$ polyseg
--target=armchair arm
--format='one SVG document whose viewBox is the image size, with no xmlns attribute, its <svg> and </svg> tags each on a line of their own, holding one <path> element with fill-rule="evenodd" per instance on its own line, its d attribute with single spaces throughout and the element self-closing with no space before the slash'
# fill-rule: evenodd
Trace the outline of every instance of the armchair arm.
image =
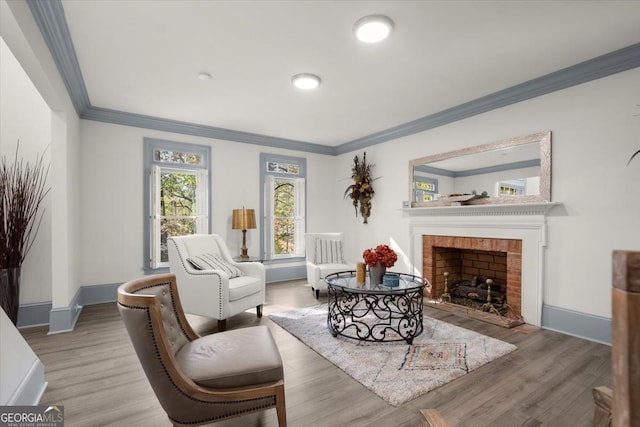
<svg viewBox="0 0 640 427">
<path fill-rule="evenodd" d="M 260 278 L 263 284 L 266 280 L 266 274 L 265 267 L 262 263 L 258 262 L 250 262 L 238 263 L 234 262 L 233 264 L 241 270 L 244 274 L 248 276 Z"/>
<path fill-rule="evenodd" d="M 307 279 L 308 281 L 312 286 L 316 284 L 321 278 L 321 270 L 319 266 L 308 261 L 306 262 L 307 272 Z"/>
<path fill-rule="evenodd" d="M 225 303 L 229 301 L 229 277 L 227 273 L 219 270 L 199 270 L 191 269 L 191 271 L 184 270 L 176 272 L 177 280 L 177 284 L 183 308 L 185 312 L 209 317 L 213 316 L 219 319 L 227 318 L 224 312 Z"/>
</svg>

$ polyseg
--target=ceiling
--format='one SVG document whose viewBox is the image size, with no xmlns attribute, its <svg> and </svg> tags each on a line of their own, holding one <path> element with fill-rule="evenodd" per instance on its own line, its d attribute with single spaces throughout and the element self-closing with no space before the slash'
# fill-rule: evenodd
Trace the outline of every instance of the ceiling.
<svg viewBox="0 0 640 427">
<path fill-rule="evenodd" d="M 550 73 L 640 42 L 640 1 L 183 1 L 100 1 L 61 0 L 66 20 L 91 106 L 123 112 L 334 147 L 405 124 Z M 385 14 L 394 21 L 394 30 L 387 41 L 369 46 L 356 40 L 352 32 L 353 22 L 369 14 Z M 323 80 L 317 91 L 300 91 L 291 84 L 291 75 L 308 72 L 318 74 Z M 211 73 L 212 79 L 203 81 L 196 77 L 201 72 Z"/>
</svg>

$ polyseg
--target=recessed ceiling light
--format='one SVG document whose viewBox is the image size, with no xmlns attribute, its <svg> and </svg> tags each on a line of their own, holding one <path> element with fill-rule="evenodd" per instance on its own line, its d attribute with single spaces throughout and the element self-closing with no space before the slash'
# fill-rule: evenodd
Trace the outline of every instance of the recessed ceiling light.
<svg viewBox="0 0 640 427">
<path fill-rule="evenodd" d="M 377 43 L 387 38 L 393 27 L 393 21 L 389 18 L 383 15 L 369 15 L 358 20 L 354 25 L 353 29 L 356 36 L 360 41 L 367 43 Z"/>
<path fill-rule="evenodd" d="M 315 89 L 320 85 L 321 79 L 316 75 L 308 73 L 303 73 L 292 76 L 291 80 L 294 85 L 295 86 L 300 89 L 306 90 L 310 90 Z"/>
<path fill-rule="evenodd" d="M 210 74 L 206 72 L 199 72 L 197 76 L 199 80 L 205 81 L 210 79 L 212 78 L 211 74 Z"/>
</svg>

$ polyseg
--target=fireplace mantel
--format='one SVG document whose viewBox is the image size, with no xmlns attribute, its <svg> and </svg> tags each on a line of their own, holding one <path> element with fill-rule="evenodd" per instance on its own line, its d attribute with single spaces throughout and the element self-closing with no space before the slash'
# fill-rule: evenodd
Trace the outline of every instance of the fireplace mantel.
<svg viewBox="0 0 640 427">
<path fill-rule="evenodd" d="M 544 203 L 520 204 L 502 204 L 480 205 L 447 206 L 404 208 L 402 210 L 405 215 L 412 216 L 478 216 L 533 215 L 545 215 L 554 207 L 561 204 L 557 202 L 546 202 Z"/>
<path fill-rule="evenodd" d="M 419 275 L 423 275 L 423 235 L 503 239 L 514 239 L 522 241 L 522 267 L 521 313 L 525 322 L 532 325 L 540 326 L 542 317 L 542 304 L 544 300 L 545 259 L 546 237 L 546 219 L 548 211 L 561 203 L 478 205 L 402 209 L 410 217 L 409 226 L 411 269 Z"/>
</svg>

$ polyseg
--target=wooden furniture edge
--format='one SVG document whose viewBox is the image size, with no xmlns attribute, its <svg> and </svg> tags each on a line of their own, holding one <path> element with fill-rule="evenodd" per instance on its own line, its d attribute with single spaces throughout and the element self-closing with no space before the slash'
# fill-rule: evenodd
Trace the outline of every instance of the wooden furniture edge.
<svg viewBox="0 0 640 427">
<path fill-rule="evenodd" d="M 420 411 L 422 418 L 421 423 L 421 427 L 450 427 L 441 415 L 438 410 L 434 409 L 421 409 Z"/>
</svg>

